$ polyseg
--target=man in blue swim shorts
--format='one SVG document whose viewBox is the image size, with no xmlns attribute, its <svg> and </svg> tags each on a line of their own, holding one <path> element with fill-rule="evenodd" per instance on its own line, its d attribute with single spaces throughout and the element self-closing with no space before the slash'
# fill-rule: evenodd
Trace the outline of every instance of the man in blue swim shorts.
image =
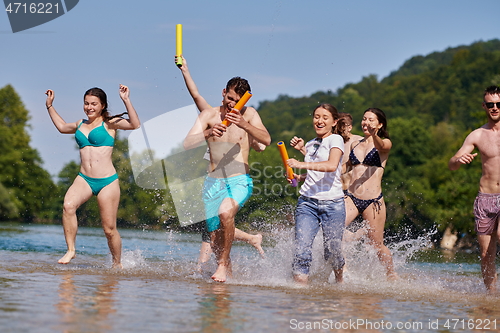
<svg viewBox="0 0 500 333">
<path fill-rule="evenodd" d="M 256 142 L 269 146 L 271 139 L 256 110 L 251 107 L 244 107 L 240 110 L 233 109 L 235 105 L 250 87 L 246 79 L 234 77 L 227 83 L 226 88 L 222 90 L 223 101 L 221 106 L 207 109 L 200 113 L 194 125 L 184 140 L 184 149 L 191 149 L 206 141 L 209 147 L 210 155 L 210 161 L 209 172 L 204 185 L 203 196 L 207 218 L 207 230 L 210 234 L 211 246 L 216 257 L 218 266 L 216 272 L 212 275 L 212 279 L 219 282 L 225 282 L 231 275 L 230 251 L 234 237 L 235 227 L 234 219 L 238 211 L 251 194 L 253 186 L 249 173 L 248 157 L 251 143 Z M 228 121 L 228 125 L 221 123 L 224 119 Z"/>
<path fill-rule="evenodd" d="M 476 148 L 481 155 L 482 173 L 480 180 L 479 191 L 474 204 L 474 211 L 478 241 L 480 247 L 481 269 L 484 283 L 488 292 L 492 294 L 496 292 L 497 275 L 495 262 L 497 245 L 500 235 L 498 225 L 500 213 L 500 162 L 500 152 L 497 144 L 500 140 L 500 86 L 491 86 L 485 89 L 482 106 L 486 112 L 488 123 L 470 133 L 459 150 L 449 161 L 450 170 L 456 170 L 463 164 L 470 164 L 478 154 L 473 152 Z"/>
<path fill-rule="evenodd" d="M 203 197 L 207 219 L 206 220 L 206 227 L 208 232 L 212 232 L 220 228 L 219 208 L 226 197 L 232 199 L 237 203 L 239 209 L 249 199 L 252 193 L 253 183 L 251 177 L 247 174 L 227 178 L 213 178 L 208 176 L 205 181 L 203 191 Z"/>
</svg>

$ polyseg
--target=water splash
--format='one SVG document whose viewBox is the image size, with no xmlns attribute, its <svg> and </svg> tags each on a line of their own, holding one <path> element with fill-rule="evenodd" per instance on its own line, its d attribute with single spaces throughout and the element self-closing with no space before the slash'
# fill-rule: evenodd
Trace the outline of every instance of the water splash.
<svg viewBox="0 0 500 333">
<path fill-rule="evenodd" d="M 344 243 L 344 253 L 346 260 L 345 282 L 341 284 L 332 283 L 327 263 L 323 259 L 322 237 L 320 232 L 313 245 L 313 260 L 308 291 L 335 294 L 391 296 L 404 299 L 440 299 L 477 302 L 490 299 L 486 295 L 480 272 L 479 260 L 474 254 L 430 249 L 434 231 L 428 231 L 420 236 L 407 237 L 389 244 L 393 256 L 395 268 L 400 277 L 399 281 L 391 282 L 387 281 L 384 268 L 380 263 L 375 251 L 362 235 L 354 240 Z M 201 240 L 201 235 L 169 231 L 163 232 L 148 230 L 122 230 L 123 247 L 122 256 L 123 270 L 113 270 L 108 248 L 101 229 L 81 228 L 77 257 L 67 265 L 61 265 L 56 263 L 65 249 L 63 236 L 59 226 L 27 226 L 22 237 L 39 250 L 33 251 L 12 243 L 12 249 L 0 250 L 0 254 L 5 252 L 4 259 L 16 256 L 20 258 L 11 269 L 17 273 L 30 272 L 47 272 L 51 274 L 70 273 L 96 275 L 113 275 L 127 277 L 139 277 L 144 280 L 168 280 L 175 281 L 188 279 L 196 283 L 214 282 L 209 278 L 216 268 L 214 256 L 200 271 L 197 264 Z M 251 245 L 240 242 L 234 242 L 231 254 L 234 276 L 227 284 L 289 289 L 297 288 L 292 279 L 291 273 L 294 227 L 289 225 L 275 223 L 261 226 L 264 231 L 263 245 L 267 257 L 263 260 Z M 40 246 L 54 240 L 54 233 L 59 235 L 58 250 Z M 0 234 L 0 241 L 12 238 Z"/>
<path fill-rule="evenodd" d="M 432 249 L 432 238 L 437 230 L 431 230 L 421 235 L 390 243 L 388 247 L 393 255 L 394 267 L 399 276 L 398 281 L 387 281 L 386 271 L 377 256 L 376 250 L 368 242 L 365 235 L 343 244 L 343 249 L 346 260 L 344 284 L 335 284 L 331 270 L 323 258 L 323 248 L 321 231 L 317 236 L 313 244 L 313 260 L 310 272 L 310 288 L 314 289 L 323 288 L 327 290 L 347 293 L 376 294 L 401 297 L 405 299 L 411 299 L 424 297 L 454 299 L 459 300 L 465 297 L 484 297 L 485 292 L 480 275 L 478 263 L 470 264 L 447 262 L 439 263 L 418 261 L 418 254 L 428 252 L 434 253 L 438 250 Z M 234 277 L 228 283 L 269 287 L 298 288 L 293 282 L 291 273 L 294 227 L 285 227 L 267 226 L 269 231 L 264 237 L 264 244 L 266 252 L 266 259 L 260 259 L 250 246 L 236 245 L 232 255 Z M 207 270 L 215 270 L 215 264 L 213 260 L 206 266 Z M 200 274 L 199 278 L 207 279 L 210 274 Z"/>
</svg>

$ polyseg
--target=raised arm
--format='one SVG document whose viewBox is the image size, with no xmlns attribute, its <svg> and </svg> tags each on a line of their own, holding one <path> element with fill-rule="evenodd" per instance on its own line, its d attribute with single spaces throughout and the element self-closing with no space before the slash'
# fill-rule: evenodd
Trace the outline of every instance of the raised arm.
<svg viewBox="0 0 500 333">
<path fill-rule="evenodd" d="M 296 136 L 295 136 L 291 139 L 290 144 L 291 146 L 297 150 L 298 150 L 304 155 L 306 155 L 306 152 L 305 143 L 303 139 Z"/>
<path fill-rule="evenodd" d="M 196 105 L 199 110 L 202 111 L 211 108 L 208 102 L 201 96 L 195 83 L 191 76 L 186 59 L 181 55 L 182 61 L 182 65 L 177 67 L 181 70 L 187 89 Z M 177 61 L 177 56 L 175 56 L 175 61 Z"/>
<path fill-rule="evenodd" d="M 471 154 L 475 147 L 475 138 L 478 132 L 474 131 L 468 135 L 464 142 L 462 146 L 457 152 L 449 161 L 448 166 L 450 170 L 457 170 L 463 164 L 468 164 L 472 162 L 477 155 L 477 153 Z"/>
<path fill-rule="evenodd" d="M 130 91 L 128 87 L 124 85 L 120 84 L 119 91 L 120 96 L 126 108 L 128 115 L 128 119 L 120 118 L 116 118 L 111 120 L 108 126 L 113 129 L 132 130 L 136 129 L 140 127 L 140 121 L 137 113 L 131 102 L 130 98 Z"/>
<path fill-rule="evenodd" d="M 79 122 L 68 123 L 58 114 L 53 105 L 53 103 L 55 96 L 54 91 L 49 89 L 45 94 L 47 95 L 46 102 L 46 107 L 48 111 L 50 117 L 53 123 L 56 127 L 60 133 L 68 134 L 75 133 Z"/>
<path fill-rule="evenodd" d="M 380 153 L 389 153 L 392 147 L 392 142 L 390 139 L 386 138 L 382 139 L 383 138 L 379 137 L 377 133 L 378 133 L 379 127 L 375 127 L 369 126 L 372 124 L 368 124 L 367 128 L 369 132 L 373 139 L 373 142 L 375 147 L 379 152 Z"/>
<path fill-rule="evenodd" d="M 381 138 L 377 135 L 373 135 L 373 140 L 375 148 L 380 152 L 378 153 L 389 153 L 392 147 L 392 141 L 389 139 L 385 138 L 383 139 Z"/>
</svg>

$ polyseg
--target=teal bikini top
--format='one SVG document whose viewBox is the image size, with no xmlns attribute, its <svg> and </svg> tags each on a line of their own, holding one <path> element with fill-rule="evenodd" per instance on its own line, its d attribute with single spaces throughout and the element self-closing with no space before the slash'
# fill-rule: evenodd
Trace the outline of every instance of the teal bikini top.
<svg viewBox="0 0 500 333">
<path fill-rule="evenodd" d="M 75 139 L 80 149 L 81 149 L 87 146 L 99 147 L 106 146 L 114 146 L 114 139 L 107 131 L 104 126 L 104 122 L 99 126 L 95 128 L 86 136 L 80 131 L 80 127 L 84 121 L 82 121 L 78 126 L 77 130 L 75 133 Z"/>
</svg>

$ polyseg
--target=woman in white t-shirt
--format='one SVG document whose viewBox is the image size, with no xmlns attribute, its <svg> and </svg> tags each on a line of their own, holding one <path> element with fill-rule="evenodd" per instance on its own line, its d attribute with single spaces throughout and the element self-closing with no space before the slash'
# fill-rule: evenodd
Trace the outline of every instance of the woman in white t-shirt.
<svg viewBox="0 0 500 333">
<path fill-rule="evenodd" d="M 305 154 L 304 162 L 300 162 L 294 159 L 290 159 L 286 162 L 291 168 L 307 169 L 307 174 L 295 175 L 296 180 L 305 181 L 300 190 L 300 194 L 295 213 L 295 240 L 293 266 L 293 272 L 294 280 L 298 283 L 307 284 L 312 258 L 312 246 L 315 237 L 321 227 L 323 232 L 324 258 L 330 263 L 335 274 L 335 279 L 339 284 L 343 279 L 343 267 L 345 263 L 341 247 L 344 227 L 345 213 L 344 195 L 341 180 L 342 163 L 345 138 L 341 136 L 344 132 L 345 121 L 339 117 L 337 109 L 329 104 L 321 104 L 313 111 L 313 124 L 317 137 L 304 145 L 304 140 L 294 137 L 289 144 Z"/>
</svg>

